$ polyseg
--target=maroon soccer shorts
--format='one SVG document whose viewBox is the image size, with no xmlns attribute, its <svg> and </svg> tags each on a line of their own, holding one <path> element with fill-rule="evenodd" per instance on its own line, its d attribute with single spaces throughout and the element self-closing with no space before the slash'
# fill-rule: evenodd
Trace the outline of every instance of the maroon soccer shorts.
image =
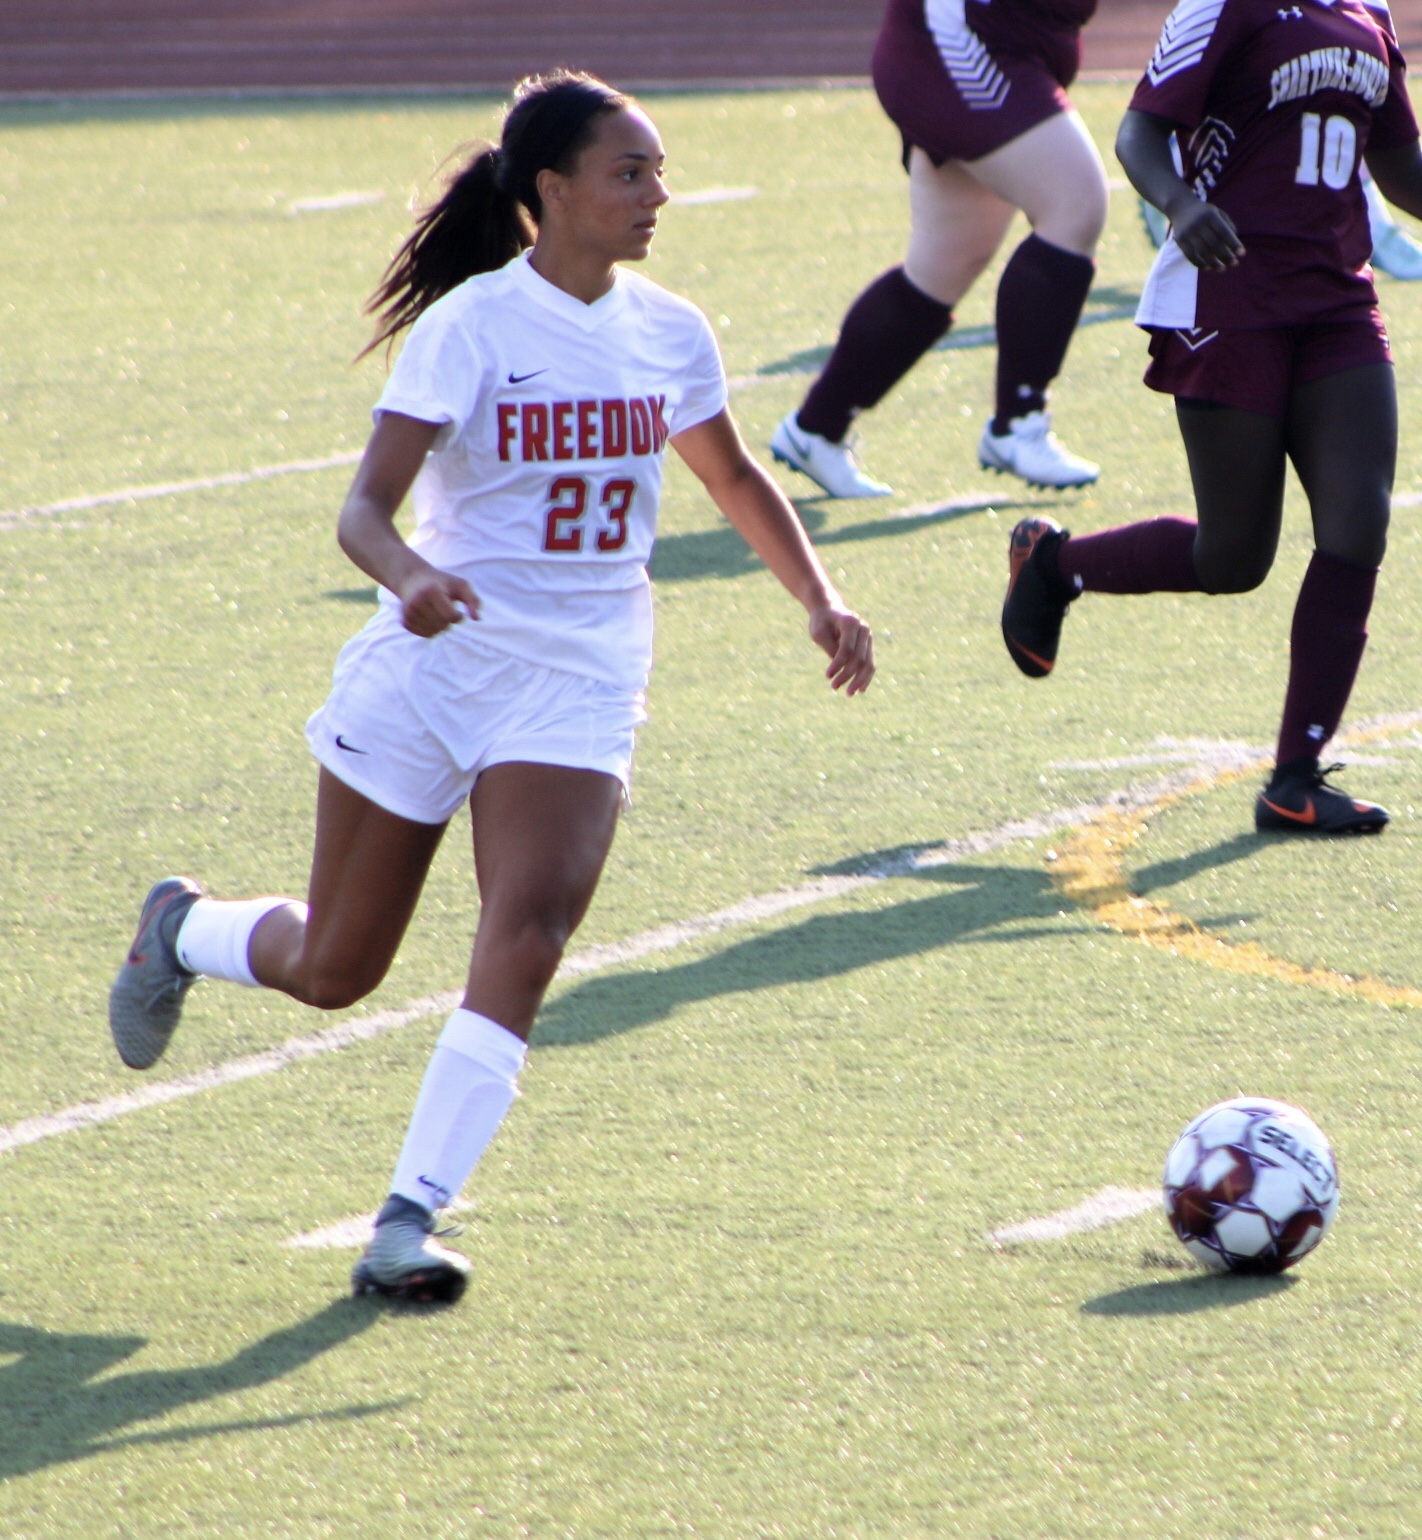
<svg viewBox="0 0 1422 1540">
<path fill-rule="evenodd" d="M 1382 315 L 1375 309 L 1364 319 L 1263 329 L 1232 328 L 1189 332 L 1152 328 L 1149 348 L 1151 361 L 1143 379 L 1151 389 L 1172 395 L 1255 412 L 1281 419 L 1286 416 L 1290 395 L 1296 388 L 1329 375 L 1357 367 L 1393 361 Z"/>
<path fill-rule="evenodd" d="M 951 71 L 926 31 L 921 38 L 883 33 L 873 59 L 873 80 L 881 104 L 902 135 L 906 165 L 910 146 L 922 148 L 937 167 L 949 160 L 975 161 L 1071 106 L 1061 82 L 1046 62 L 1032 56 L 995 56 L 978 36 L 965 28 Z"/>
</svg>

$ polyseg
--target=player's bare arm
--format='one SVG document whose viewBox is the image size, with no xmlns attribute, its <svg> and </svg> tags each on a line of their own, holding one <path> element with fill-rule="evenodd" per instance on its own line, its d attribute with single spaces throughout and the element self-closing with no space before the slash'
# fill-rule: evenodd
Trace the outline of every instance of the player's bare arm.
<svg viewBox="0 0 1422 1540">
<path fill-rule="evenodd" d="M 1422 141 L 1414 140 L 1407 145 L 1381 147 L 1370 146 L 1364 156 L 1374 180 L 1388 202 L 1415 217 L 1422 218 Z"/>
<path fill-rule="evenodd" d="M 391 412 L 381 412 L 339 516 L 337 535 L 342 551 L 366 574 L 401 597 L 404 626 L 417 635 L 430 637 L 465 619 L 462 603 L 471 618 L 478 618 L 478 600 L 466 580 L 432 566 L 408 546 L 395 527 L 395 517 L 439 431 L 439 425 Z"/>
<path fill-rule="evenodd" d="M 1120 127 L 1115 145 L 1117 157 L 1136 191 L 1169 218 L 1177 245 L 1193 266 L 1219 272 L 1235 265 L 1245 252 L 1232 221 L 1224 211 L 1203 201 L 1176 170 L 1169 142 L 1174 126 L 1165 120 L 1140 111 L 1127 110 Z"/>
<path fill-rule="evenodd" d="M 811 638 L 832 658 L 826 672 L 833 687 L 853 696 L 867 689 L 875 671 L 871 627 L 845 605 L 825 571 L 792 505 L 762 466 L 748 453 L 729 410 L 672 437 L 671 443 L 705 487 L 720 510 L 786 588 L 808 610 Z"/>
</svg>

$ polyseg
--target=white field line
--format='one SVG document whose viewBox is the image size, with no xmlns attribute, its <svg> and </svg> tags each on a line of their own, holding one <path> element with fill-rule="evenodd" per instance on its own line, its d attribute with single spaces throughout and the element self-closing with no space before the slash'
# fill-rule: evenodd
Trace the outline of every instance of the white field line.
<svg viewBox="0 0 1422 1540">
<path fill-rule="evenodd" d="M 1132 1189 L 1108 1186 L 1076 1206 L 1043 1217 L 1032 1219 L 990 1232 L 987 1239 L 997 1246 L 1007 1246 L 1060 1239 L 1117 1224 L 1163 1207 L 1160 1189 Z M 375 1215 L 371 1213 L 352 1216 L 316 1230 L 291 1237 L 282 1243 L 289 1248 L 310 1250 L 363 1248 L 371 1237 Z M 466 1211 L 474 1206 L 470 1199 L 454 1203 L 450 1212 Z"/>
<path fill-rule="evenodd" d="M 304 1250 L 349 1249 L 364 1248 L 373 1234 L 375 1214 L 369 1213 L 349 1217 L 315 1231 L 290 1237 L 282 1243 L 285 1247 Z M 473 1209 L 476 1203 L 470 1199 L 460 1199 L 441 1212 L 453 1215 Z"/>
<path fill-rule="evenodd" d="M 0 510 L 0 531 L 40 518 L 116 504 L 168 497 L 192 492 L 246 484 L 289 475 L 311 473 L 355 464 L 361 459 L 360 450 L 323 458 L 292 462 L 186 481 L 142 486 L 8 510 Z M 298 200 L 287 207 L 293 213 L 342 208 L 379 200 L 384 194 L 350 194 L 321 199 Z M 991 326 L 962 329 L 938 345 L 940 350 L 989 346 L 996 340 Z M 683 195 L 675 201 L 685 204 L 699 204 L 755 197 L 757 188 L 721 188 Z M 777 379 L 816 374 L 819 367 L 809 365 L 799 369 L 734 377 L 728 383 L 732 392 Z M 1127 306 L 1084 316 L 1078 325 L 1083 327 L 1123 318 L 1135 312 Z M 1403 494 L 1393 500 L 1399 507 L 1422 501 L 1422 494 Z"/>
<path fill-rule="evenodd" d="M 753 186 L 738 186 L 734 187 L 717 187 L 681 194 L 676 192 L 672 196 L 672 204 L 682 206 L 695 206 L 747 200 L 757 197 L 759 190 Z"/>
<path fill-rule="evenodd" d="M 363 1249 L 373 1234 L 374 1213 L 350 1217 L 320 1229 L 288 1238 L 282 1244 L 288 1248 L 317 1250 L 332 1249 Z"/>
<path fill-rule="evenodd" d="M 796 888 L 746 900 L 715 913 L 661 927 L 625 941 L 591 948 L 565 961 L 559 972 L 575 976 L 639 959 L 740 923 L 767 918 L 882 881 L 992 851 L 1014 841 L 1040 837 L 1062 827 L 1068 827 L 1110 807 L 1147 803 L 1168 789 L 1164 781 L 1119 794 L 1098 804 L 1084 804 L 935 846 L 901 854 L 858 873 L 823 878 Z M 347 1249 L 363 1247 L 370 1238 L 374 1215 L 355 1215 L 318 1230 L 290 1238 L 283 1244 L 300 1249 Z M 1223 751 L 1218 760 L 1206 760 L 1198 752 L 1188 777 L 1193 781 L 1212 767 L 1232 767 L 1235 762 L 1234 744 L 1202 745 Z M 1087 1229 L 1117 1221 L 1112 1217 L 1079 1227 Z M 1053 1223 L 1059 1215 L 1046 1220 L 1029 1221 L 1026 1227 Z M 991 1240 L 1014 1239 L 1008 1232 L 995 1232 Z M 1127 1218 L 1141 1209 L 1133 1209 L 1116 1217 Z M 1122 1191 L 1108 1188 L 1098 1198 Z M 0 1154 L 4 1151 L 4 1133 L 0 1130 Z M 471 1205 L 466 1201 L 455 1205 L 456 1210 Z"/>
<path fill-rule="evenodd" d="M 28 1119 L 0 1131 L 0 1154 L 62 1134 L 102 1124 L 128 1114 L 255 1077 L 265 1076 L 312 1058 L 368 1040 L 432 1015 L 452 1010 L 461 996 L 456 990 L 419 999 L 403 1007 L 345 1021 L 323 1031 L 287 1041 L 265 1052 L 228 1061 L 174 1080 L 148 1083 L 136 1090 L 97 1102 L 78 1104 L 57 1112 Z"/>
<path fill-rule="evenodd" d="M 355 464 L 362 457 L 359 451 L 319 459 L 293 462 L 236 473 L 167 484 L 157 484 L 9 510 L 0 510 L 0 531 L 33 519 L 114 504 L 165 497 L 226 486 L 240 485 L 287 475 L 309 473 Z M 803 368 L 730 377 L 727 385 L 734 392 L 780 379 L 817 374 L 817 366 L 807 365 Z M 950 334 L 937 350 L 949 350 L 993 345 L 996 338 L 992 327 L 975 327 Z M 692 204 L 755 196 L 757 188 L 731 188 L 683 195 L 675 201 Z M 347 194 L 328 200 L 315 199 L 289 205 L 292 211 L 350 206 L 339 199 L 372 201 L 384 195 Z M 1126 318 L 1134 314 L 1133 307 L 1118 307 L 1082 317 L 1078 328 Z M 1422 506 L 1422 491 L 1394 494 L 1393 507 Z M 902 517 L 957 505 L 947 504 L 904 510 L 894 517 Z"/>
<path fill-rule="evenodd" d="M 885 881 L 927 871 L 1084 823 L 1106 812 L 1136 809 L 1240 767 L 1240 744 L 1202 744 L 1194 762 L 1173 773 L 1087 802 L 1081 802 L 954 840 L 893 853 L 855 873 L 827 875 L 778 892 L 750 897 L 714 912 L 661 926 L 622 941 L 589 948 L 564 960 L 559 975 L 576 977 L 677 948 L 699 938 L 837 898 Z M 128 1114 L 255 1077 L 263 1076 L 451 1010 L 461 996 L 453 990 L 418 999 L 403 1007 L 354 1018 L 311 1035 L 291 1039 L 271 1049 L 167 1081 L 151 1083 L 129 1093 L 32 1117 L 0 1131 L 0 1155 L 56 1136 L 103 1124 Z M 1422 725 L 1422 710 L 1365 719 L 1334 740 L 1343 747 L 1350 735 L 1409 730 Z"/>
<path fill-rule="evenodd" d="M 0 512 L 0 530 L 39 517 L 121 503 L 167 497 L 195 491 L 245 484 L 290 475 L 316 472 L 356 464 L 361 457 L 361 451 L 356 451 L 318 459 L 292 462 L 181 482 L 143 486 L 112 492 L 61 500 L 53 503 Z"/>
<path fill-rule="evenodd" d="M 1064 1239 L 1070 1236 L 1114 1225 L 1162 1207 L 1162 1192 L 1158 1189 L 1133 1189 L 1108 1186 L 1075 1206 L 1043 1217 L 1029 1220 L 990 1232 L 986 1239 L 999 1246 Z"/>
<path fill-rule="evenodd" d="M 1082 771 L 1106 771 L 1166 764 L 1198 764 L 1203 759 L 1222 769 L 1232 760 L 1230 767 L 1244 768 L 1257 762 L 1268 754 L 1268 748 L 1243 743 L 1193 739 L 1180 740 L 1164 735 L 1156 737 L 1154 751 L 1095 760 L 1067 760 L 1050 762 L 1049 768 L 1057 770 Z"/>
<path fill-rule="evenodd" d="M 372 205 L 383 201 L 386 194 L 382 191 L 368 192 L 349 192 L 326 196 L 311 197 L 294 200 L 287 205 L 288 213 L 295 215 L 314 212 L 325 212 Z"/>
<path fill-rule="evenodd" d="M 1209 774 L 1212 765 L 1203 761 L 1186 770 L 1091 802 L 1083 802 L 929 847 L 896 853 L 856 873 L 823 876 L 778 892 L 754 896 L 705 915 L 657 927 L 625 940 L 588 948 L 563 960 L 559 976 L 577 977 L 680 947 L 693 940 L 835 899 L 884 881 L 945 865 L 1084 822 L 1102 812 L 1146 805 Z M 418 999 L 403 1007 L 351 1019 L 310 1035 L 291 1039 L 268 1050 L 167 1081 L 154 1082 L 117 1096 L 32 1117 L 0 1130 L 0 1156 L 50 1138 L 106 1123 L 125 1115 L 277 1071 L 376 1037 L 454 1008 L 461 995 L 453 990 Z"/>
<path fill-rule="evenodd" d="M 245 484 L 289 475 L 317 472 L 352 465 L 360 460 L 362 451 L 355 451 L 320 459 L 287 463 L 176 483 L 157 484 L 63 500 L 54 503 L 0 512 L 0 531 L 34 519 L 109 505 L 179 495 L 190 492 Z M 920 504 L 894 512 L 891 517 L 901 519 L 961 509 L 969 511 L 992 506 L 994 499 L 981 495 L 967 495 L 938 502 Z"/>
</svg>

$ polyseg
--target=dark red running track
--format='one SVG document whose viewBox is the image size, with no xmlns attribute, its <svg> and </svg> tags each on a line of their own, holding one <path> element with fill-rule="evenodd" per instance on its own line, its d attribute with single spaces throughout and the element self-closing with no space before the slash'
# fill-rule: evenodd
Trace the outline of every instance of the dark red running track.
<svg viewBox="0 0 1422 1540">
<path fill-rule="evenodd" d="M 278 90 L 504 89 L 519 75 L 558 63 L 576 63 L 629 86 L 863 79 L 882 0 L 0 0 L 0 94 Z M 1134 75 L 1142 69 L 1171 0 L 1101 0 L 1101 12 L 1086 32 L 1086 68 Z M 1404 0 L 1394 10 L 1405 47 L 1422 56 L 1422 0 Z"/>
</svg>

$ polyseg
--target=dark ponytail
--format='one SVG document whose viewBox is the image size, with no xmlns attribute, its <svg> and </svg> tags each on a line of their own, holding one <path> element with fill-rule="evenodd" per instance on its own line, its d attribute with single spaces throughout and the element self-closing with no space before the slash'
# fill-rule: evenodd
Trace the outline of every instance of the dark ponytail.
<svg viewBox="0 0 1422 1540">
<path fill-rule="evenodd" d="M 390 263 L 364 310 L 376 316 L 376 333 L 359 358 L 390 342 L 431 304 L 475 274 L 496 270 L 532 243 L 542 210 L 536 177 L 544 168 L 566 173 L 595 136 L 598 118 L 631 105 L 631 99 L 590 74 L 560 70 L 520 81 L 504 121 L 500 146 L 475 145 L 473 156 L 454 171 L 438 201 L 418 213 L 415 228 Z"/>
</svg>

